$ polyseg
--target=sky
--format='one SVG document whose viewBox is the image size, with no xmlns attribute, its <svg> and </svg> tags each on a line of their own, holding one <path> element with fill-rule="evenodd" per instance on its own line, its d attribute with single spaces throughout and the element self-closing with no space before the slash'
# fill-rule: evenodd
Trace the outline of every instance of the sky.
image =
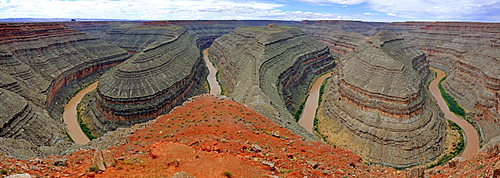
<svg viewBox="0 0 500 178">
<path fill-rule="evenodd" d="M 491 22 L 500 22 L 500 0 L 0 0 L 0 19 L 11 18 L 59 18 L 82 19 L 165 20 L 246 20 L 260 19 L 275 20 L 352 20 L 389 22 L 406 21 L 468 21 Z"/>
</svg>

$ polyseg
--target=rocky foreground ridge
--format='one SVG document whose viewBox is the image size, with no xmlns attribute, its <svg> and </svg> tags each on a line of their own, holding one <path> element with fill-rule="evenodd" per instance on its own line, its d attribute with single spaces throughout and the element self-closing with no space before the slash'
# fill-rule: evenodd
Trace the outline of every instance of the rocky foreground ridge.
<svg viewBox="0 0 500 178">
<path fill-rule="evenodd" d="M 230 33 L 215 40 L 210 49 L 211 57 L 220 70 L 219 81 L 226 95 L 240 102 L 251 105 L 252 108 L 279 123 L 285 125 L 290 125 L 298 131 L 304 130 L 295 123 L 290 113 L 294 113 L 299 105 L 305 98 L 309 88 L 309 84 L 313 81 L 314 77 L 334 67 L 335 63 L 327 47 L 311 38 L 298 28 L 282 26 L 271 26 L 264 27 L 240 27 Z"/>
<path fill-rule="evenodd" d="M 318 132 L 333 144 L 346 147 L 370 161 L 397 168 L 404 168 L 432 161 L 443 153 L 443 144 L 446 134 L 446 121 L 439 115 L 440 111 L 425 85 L 429 72 L 428 65 L 424 53 L 406 43 L 402 38 L 388 31 L 381 31 L 377 35 L 368 38 L 351 52 L 342 57 L 325 89 L 326 94 L 322 103 L 319 115 Z"/>
<path fill-rule="evenodd" d="M 0 24 L 1 31 L 0 36 L 0 85 L 2 95 L 0 104 L 2 111 L 0 136 L 7 138 L 24 139 L 38 146 L 53 146 L 57 143 L 65 142 L 64 128 L 59 119 L 53 119 L 45 109 L 52 110 L 51 115 L 60 115 L 65 100 L 72 93 L 65 91 L 59 91 L 64 87 L 69 85 L 78 80 L 94 74 L 122 62 L 129 57 L 126 51 L 115 46 L 107 44 L 97 38 L 55 23 L 25 23 L 23 24 Z"/>
<path fill-rule="evenodd" d="M 186 177 L 190 176 L 199 178 L 226 177 L 340 177 L 417 177 L 422 176 L 435 178 L 442 177 L 496 177 L 500 170 L 500 159 L 498 145 L 467 160 L 459 159 L 454 160 L 446 165 L 427 170 L 416 168 L 409 170 L 399 170 L 364 164 L 360 157 L 342 148 L 334 148 L 318 141 L 306 141 L 291 131 L 273 123 L 268 119 L 233 101 L 216 99 L 210 96 L 200 96 L 192 99 L 181 106 L 174 109 L 168 114 L 144 124 L 140 127 L 127 130 L 124 135 L 117 135 L 110 137 L 108 141 L 120 139 L 125 141 L 112 147 L 103 147 L 76 151 L 66 156 L 50 156 L 46 158 L 36 157 L 24 160 L 13 159 L 0 155 L 0 166 L 1 174 L 13 175 L 21 173 L 39 177 Z"/>
</svg>

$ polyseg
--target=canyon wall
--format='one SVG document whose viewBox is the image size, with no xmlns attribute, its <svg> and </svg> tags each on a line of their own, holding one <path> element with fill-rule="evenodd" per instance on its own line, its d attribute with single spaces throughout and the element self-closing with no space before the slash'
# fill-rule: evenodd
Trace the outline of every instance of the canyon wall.
<svg viewBox="0 0 500 178">
<path fill-rule="evenodd" d="M 56 23 L 1 23 L 0 28 L 0 88 L 2 89 L 1 104 L 5 112 L 2 118 L 2 128 L 0 137 L 23 139 L 38 146 L 53 146 L 58 143 L 63 143 L 66 139 L 61 121 L 59 117 L 62 110 L 64 101 L 73 91 L 60 92 L 69 84 L 91 75 L 95 75 L 98 71 L 111 67 L 127 59 L 129 55 L 126 51 L 115 46 L 107 44 L 97 38 Z M 46 110 L 56 110 L 49 115 Z"/>
<path fill-rule="evenodd" d="M 500 134 L 500 117 L 498 110 L 500 95 L 498 96 L 500 80 L 499 55 L 498 51 L 500 44 L 500 24 L 496 23 L 449 22 L 447 23 L 428 23 L 416 30 L 411 31 L 402 35 L 406 39 L 418 48 L 426 53 L 431 66 L 444 70 L 448 76 L 443 85 L 448 94 L 450 94 L 467 113 L 467 116 L 477 123 L 481 129 L 481 134 L 485 143 Z"/>
<path fill-rule="evenodd" d="M 428 64 L 424 53 L 408 44 L 400 37 L 388 31 L 381 31 L 377 35 L 367 38 L 352 51 L 342 57 L 325 89 L 325 94 L 318 113 L 318 131 L 327 141 L 339 146 L 345 146 L 350 150 L 362 156 L 366 160 L 388 166 L 399 168 L 404 168 L 422 164 L 433 160 L 443 153 L 443 143 L 446 136 L 446 121 L 439 115 L 440 111 L 425 85 L 429 74 Z"/>
<path fill-rule="evenodd" d="M 175 106 L 192 96 L 207 92 L 204 83 L 207 73 L 205 65 L 202 59 L 200 50 L 196 44 L 196 38 L 192 33 L 179 26 L 172 26 L 170 27 L 164 27 L 154 28 L 153 33 L 162 32 L 165 40 L 161 41 L 157 41 L 148 45 L 145 49 L 135 55 L 125 62 L 115 67 L 104 74 L 99 80 L 99 84 L 97 89 L 99 97 L 97 103 L 97 107 L 100 112 L 107 120 L 123 122 L 139 122 L 145 120 L 152 119 L 168 111 Z"/>
<path fill-rule="evenodd" d="M 499 75 L 497 75 L 499 54 L 495 52 L 500 47 L 500 25 L 496 23 L 458 22 L 401 22 L 387 23 L 367 31 L 355 30 L 346 27 L 342 28 L 338 27 L 339 22 L 316 21 L 300 27 L 307 33 L 330 47 L 337 58 L 352 50 L 359 45 L 362 35 L 371 36 L 382 30 L 388 30 L 402 37 L 409 43 L 425 53 L 430 66 L 443 70 L 449 75 L 443 84 L 445 90 L 466 110 L 468 117 L 479 125 L 483 139 L 487 142 L 492 138 L 500 134 L 500 130 L 498 110 L 499 101 L 498 86 Z"/>
<path fill-rule="evenodd" d="M 337 59 L 344 55 L 348 52 L 354 50 L 355 47 L 359 45 L 359 43 L 366 37 L 361 34 L 357 32 L 347 31 L 341 30 L 343 29 L 328 26 L 306 25 L 306 26 L 299 27 L 310 36 L 327 45 L 334 56 Z"/>
<path fill-rule="evenodd" d="M 334 67 L 335 63 L 327 47 L 308 36 L 298 28 L 292 27 L 270 25 L 257 27 L 240 27 L 228 34 L 216 39 L 210 49 L 211 57 L 220 70 L 219 81 L 226 95 L 240 102 L 251 105 L 252 108 L 270 118 L 275 122 L 290 128 L 309 139 L 314 138 L 295 122 L 291 115 L 305 98 L 308 92 L 309 86 L 314 78 Z"/>
</svg>

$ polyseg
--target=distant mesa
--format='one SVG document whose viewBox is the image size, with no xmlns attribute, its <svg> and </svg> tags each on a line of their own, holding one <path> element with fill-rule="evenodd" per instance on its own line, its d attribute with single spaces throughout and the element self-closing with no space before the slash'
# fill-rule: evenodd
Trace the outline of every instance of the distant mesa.
<svg viewBox="0 0 500 178">
<path fill-rule="evenodd" d="M 428 65 L 424 53 L 408 44 L 400 37 L 388 31 L 382 31 L 372 37 L 366 38 L 361 44 L 341 58 L 338 66 L 334 70 L 332 77 L 325 90 L 326 96 L 321 104 L 322 110 L 318 115 L 319 122 L 318 129 L 321 134 L 326 136 L 328 141 L 336 145 L 342 145 L 370 161 L 384 165 L 399 168 L 404 168 L 430 162 L 443 153 L 443 144 L 446 134 L 446 123 L 443 118 L 439 116 L 439 107 L 431 100 L 431 96 L 425 85 L 429 72 Z"/>
<path fill-rule="evenodd" d="M 262 113 L 276 122 L 290 127 L 294 127 L 294 131 L 306 131 L 298 125 L 291 116 L 305 98 L 311 83 L 316 76 L 331 69 L 336 65 L 326 46 L 310 37 L 298 28 L 285 26 L 256 26 L 254 27 L 240 27 L 228 34 L 216 39 L 210 49 L 211 57 L 220 70 L 219 81 L 226 95 L 238 101 L 249 105 L 258 112 Z"/>
</svg>

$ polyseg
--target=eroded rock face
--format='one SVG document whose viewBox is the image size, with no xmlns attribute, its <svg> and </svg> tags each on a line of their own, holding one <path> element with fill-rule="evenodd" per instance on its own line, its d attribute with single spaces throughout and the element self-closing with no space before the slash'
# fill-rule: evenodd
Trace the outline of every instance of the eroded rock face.
<svg viewBox="0 0 500 178">
<path fill-rule="evenodd" d="M 102 115 L 107 119 L 113 121 L 139 121 L 145 119 L 152 119 L 163 113 L 167 112 L 174 106 L 182 102 L 186 98 L 206 92 L 203 82 L 207 73 L 193 34 L 178 26 L 163 27 L 164 41 L 152 43 L 146 48 L 125 62 L 105 73 L 99 80 L 98 91 L 99 99 L 97 106 Z"/>
<path fill-rule="evenodd" d="M 60 142 L 64 141 L 65 136 L 61 126 L 60 126 L 50 117 L 46 111 L 28 101 L 19 95 L 4 89 L 0 88 L 0 137 L 8 138 L 23 139 L 32 143 L 38 146 L 53 146 Z"/>
<path fill-rule="evenodd" d="M 444 86 L 448 93 L 455 97 L 455 100 L 459 101 L 461 106 L 467 109 L 476 122 L 483 128 L 483 139 L 489 141 L 500 133 L 500 51 L 498 50 L 500 46 L 487 45 L 464 54 L 459 61 L 456 61 L 456 69 L 449 75 L 443 86 Z"/>
<path fill-rule="evenodd" d="M 276 122 L 284 125 L 289 124 L 299 132 L 304 130 L 294 122 L 291 116 L 305 96 L 314 77 L 332 68 L 335 64 L 326 46 L 310 37 L 298 28 L 282 26 L 273 26 L 269 27 L 240 27 L 230 33 L 215 40 L 210 49 L 212 58 L 220 70 L 219 81 L 228 96 L 242 103 L 249 104 L 259 112 L 271 118 Z"/>
<path fill-rule="evenodd" d="M 439 115 L 439 108 L 432 99 L 425 85 L 429 71 L 427 62 L 424 53 L 406 43 L 403 39 L 388 31 L 382 31 L 376 35 L 368 38 L 351 52 L 342 57 L 325 89 L 326 94 L 320 107 L 318 128 L 319 132 L 335 145 L 344 146 L 356 153 L 361 155 L 370 161 L 393 167 L 403 168 L 421 164 L 433 160 L 443 152 L 443 143 L 446 133 L 446 126 L 444 120 Z"/>
<path fill-rule="evenodd" d="M 86 77 L 98 75 L 98 72 L 118 64 L 129 57 L 126 51 L 116 46 L 107 44 L 97 38 L 63 26 L 57 23 L 0 23 L 0 90 L 2 94 L 0 98 L 0 105 L 2 109 L 0 137 L 17 139 L 19 143 L 27 141 L 37 146 L 52 146 L 65 143 L 66 137 L 63 130 L 64 126 L 59 121 L 64 99 L 70 94 L 62 91 L 67 86 Z M 14 147 L 8 155 L 19 156 Z M 54 111 L 50 113 L 53 119 L 46 110 Z"/>
<path fill-rule="evenodd" d="M 333 54 L 335 58 L 339 58 L 344 55 L 348 52 L 353 51 L 365 37 L 361 34 L 357 32 L 347 32 L 339 28 L 324 26 L 309 25 L 301 27 L 302 30 L 312 37 L 324 43 L 329 47 Z"/>
<path fill-rule="evenodd" d="M 467 115 L 481 127 L 483 140 L 487 142 L 492 138 L 500 134 L 500 126 L 498 122 L 500 118 L 498 106 L 500 101 L 499 88 L 500 71 L 499 64 L 500 53 L 498 51 L 500 44 L 500 24 L 493 23 L 452 22 L 454 23 L 427 23 L 416 30 L 403 34 L 404 38 L 421 50 L 425 52 L 428 57 L 431 66 L 444 70 L 448 76 L 443 85 L 444 89 L 450 94 L 467 113 Z"/>
</svg>

